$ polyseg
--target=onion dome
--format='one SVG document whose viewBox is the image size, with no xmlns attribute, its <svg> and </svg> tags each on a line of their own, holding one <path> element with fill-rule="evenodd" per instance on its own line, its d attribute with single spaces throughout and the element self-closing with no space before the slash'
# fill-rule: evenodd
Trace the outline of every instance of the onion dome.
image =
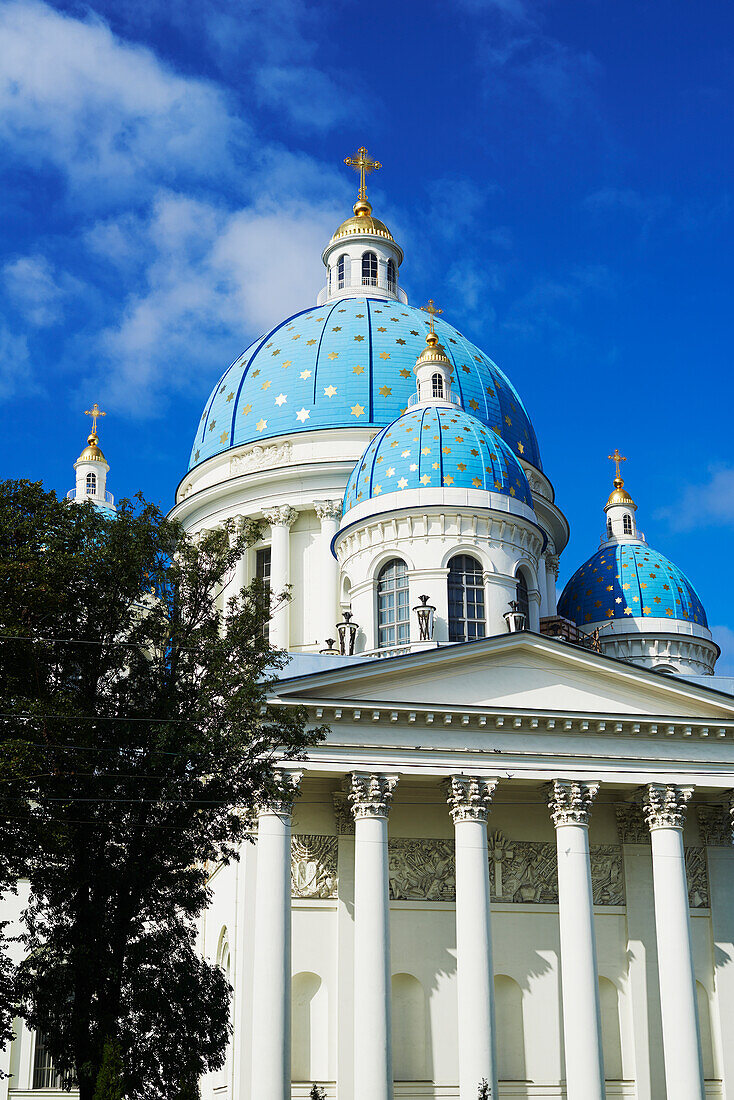
<svg viewBox="0 0 734 1100">
<path fill-rule="evenodd" d="M 695 589 L 684 573 L 664 556 L 640 540 L 622 542 L 609 541 L 575 572 L 565 587 L 558 603 L 558 614 L 574 622 L 583 629 L 616 620 L 633 619 L 656 619 L 681 620 L 708 628 L 705 610 Z"/>
<path fill-rule="evenodd" d="M 106 463 L 105 457 L 99 446 L 99 440 L 96 432 L 91 432 L 87 438 L 87 445 L 81 453 L 77 461 L 82 462 L 86 462 L 93 461 L 102 463 Z"/>
<path fill-rule="evenodd" d="M 387 426 L 404 412 L 415 389 L 414 365 L 424 347 L 430 321 L 420 309 L 394 301 L 361 296 L 343 298 L 291 315 L 254 342 L 223 374 L 208 399 L 195 434 L 189 468 L 240 445 L 295 433 L 360 426 L 377 429 Z M 504 373 L 485 353 L 444 320 L 435 318 L 435 331 L 450 363 L 456 399 L 486 427 L 500 434 L 514 455 L 540 469 L 542 465 L 536 435 L 522 400 Z"/>
<path fill-rule="evenodd" d="M 394 243 L 394 239 L 390 231 L 383 222 L 371 215 L 372 208 L 367 200 L 363 203 L 358 202 L 353 205 L 354 216 L 344 221 L 331 236 L 330 245 L 351 236 L 360 235 L 367 235 L 380 237 Z"/>
<path fill-rule="evenodd" d="M 455 406 L 423 405 L 405 413 L 376 436 L 354 468 L 346 487 L 343 504 L 344 514 L 380 497 L 380 510 L 407 505 L 413 491 L 438 490 L 442 499 L 464 504 L 475 503 L 481 506 L 522 511 L 532 518 L 532 495 L 522 466 L 505 441 L 476 417 Z"/>
</svg>

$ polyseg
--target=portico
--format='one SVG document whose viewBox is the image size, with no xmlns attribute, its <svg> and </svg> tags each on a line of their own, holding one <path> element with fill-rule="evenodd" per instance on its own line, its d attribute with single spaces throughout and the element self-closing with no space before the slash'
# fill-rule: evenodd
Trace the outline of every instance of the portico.
<svg viewBox="0 0 734 1100">
<path fill-rule="evenodd" d="M 661 1094 L 646 1066 L 661 1059 L 669 1098 L 722 1096 L 724 1064 L 708 947 L 713 910 L 706 863 L 713 817 L 719 824 L 718 840 L 727 839 L 729 793 L 725 773 L 702 775 L 691 746 L 713 737 L 721 760 L 734 745 L 734 711 L 713 730 L 710 719 L 662 724 L 628 711 L 580 718 L 578 712 L 524 713 L 511 707 L 380 704 L 375 676 L 390 678 L 392 698 L 401 695 L 396 668 L 377 671 L 350 669 L 350 701 L 338 704 L 340 670 L 324 674 L 313 719 L 330 723 L 331 735 L 306 764 L 294 815 L 293 894 L 281 901 L 293 918 L 293 978 L 280 981 L 283 1004 L 293 995 L 294 1034 L 303 1040 L 308 1021 L 323 1020 L 323 1033 L 310 1032 L 308 1057 L 297 1060 L 319 1072 L 289 1082 L 284 1062 L 282 1096 L 305 1097 L 317 1078 L 332 1098 L 444 1097 L 474 1100 L 480 1080 L 487 1079 L 493 1096 L 654 1098 Z M 657 782 L 647 784 L 653 740 L 661 735 L 689 763 L 658 771 Z M 659 975 L 642 1003 L 635 991 L 642 948 Z M 536 664 L 554 648 L 567 658 L 560 643 L 520 641 L 534 650 Z M 334 929 L 335 937 L 317 945 L 311 932 L 318 920 Z M 278 859 L 277 881 L 286 872 L 287 849 L 270 847 L 266 858 Z M 278 695 L 304 701 L 304 682 L 293 680 Z M 642 908 L 655 915 L 639 941 L 635 913 Z M 339 1009 L 335 989 L 350 985 L 351 1014 Z M 648 869 L 646 881 L 627 872 L 633 848 L 636 861 Z M 434 660 L 433 701 L 441 692 L 440 657 Z M 730 915 L 717 907 L 716 922 L 734 932 Z M 716 857 L 731 859 L 732 849 L 719 842 Z M 304 998 L 305 973 L 317 991 Z M 267 953 L 267 945 L 257 940 L 254 953 Z"/>
</svg>

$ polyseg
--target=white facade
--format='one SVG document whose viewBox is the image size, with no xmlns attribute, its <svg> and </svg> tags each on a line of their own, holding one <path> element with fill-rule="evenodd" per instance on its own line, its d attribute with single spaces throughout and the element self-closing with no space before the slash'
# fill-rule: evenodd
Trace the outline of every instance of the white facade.
<svg viewBox="0 0 734 1100">
<path fill-rule="evenodd" d="M 293 654 L 273 701 L 307 707 L 310 721 L 331 731 L 293 775 L 293 804 L 262 808 L 257 831 L 239 862 L 212 872 L 212 904 L 200 922 L 201 951 L 227 969 L 232 985 L 233 1037 L 225 1068 L 202 1083 L 204 1100 L 279 1100 L 308 1096 L 314 1082 L 337 1100 L 474 1100 L 483 1078 L 495 1097 L 664 1100 L 734 1097 L 734 855 L 731 839 L 734 697 L 717 691 L 710 675 L 693 681 L 652 671 L 648 653 L 668 650 L 672 672 L 711 672 L 716 655 L 706 631 L 668 620 L 621 633 L 605 622 L 598 650 L 538 633 L 556 614 L 556 578 L 569 531 L 547 477 L 524 461 L 533 507 L 500 492 L 448 486 L 370 495 L 341 517 L 345 486 L 376 432 L 355 426 L 287 435 L 227 450 L 194 467 L 181 481 L 173 514 L 192 534 L 241 516 L 264 520 L 264 539 L 244 556 L 231 585 L 244 585 L 257 574 L 259 550 L 269 549 L 271 588 L 291 586 L 293 599 L 271 621 L 271 638 Z M 485 636 L 466 644 L 451 644 L 450 566 L 457 554 L 476 560 Z M 359 232 L 358 213 L 324 250 L 329 282 L 320 300 L 348 296 L 353 287 L 334 285 L 333 264 L 345 253 L 356 266 L 366 248 L 398 266 L 403 254 L 387 232 Z M 398 559 L 405 564 L 408 614 L 407 640 L 381 645 L 379 577 L 385 564 Z M 6 1061 L 13 1075 L 0 1089 L 14 1099 L 49 1094 L 34 1087 L 34 1039 L 21 1028 Z M 358 624 L 354 657 L 331 654 L 344 611 Z M 638 536 L 625 531 L 623 515 L 635 513 L 625 502 L 610 508 L 609 545 Z M 508 609 L 524 590 L 527 600 L 526 631 L 508 631 Z M 453 406 L 449 385 L 440 397 L 421 391 L 413 405 Z M 430 638 L 420 638 L 421 596 L 434 608 Z M 385 279 L 372 293 L 401 300 Z"/>
</svg>

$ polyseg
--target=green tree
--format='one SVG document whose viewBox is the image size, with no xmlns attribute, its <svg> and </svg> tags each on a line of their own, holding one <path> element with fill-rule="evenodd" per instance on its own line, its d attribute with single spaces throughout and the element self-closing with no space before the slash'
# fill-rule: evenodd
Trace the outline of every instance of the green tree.
<svg viewBox="0 0 734 1100">
<path fill-rule="evenodd" d="M 102 1057 L 102 1062 L 98 1073 L 94 1091 L 94 1100 L 122 1100 L 123 1095 L 123 1068 L 118 1041 L 109 1039 L 104 1042 Z"/>
<path fill-rule="evenodd" d="M 194 541 L 150 504 L 123 502 L 113 518 L 90 504 L 70 505 L 29 482 L 0 482 L 0 748 L 20 745 L 33 754 L 34 768 L 13 786 L 18 819 L 33 817 L 40 838 L 28 867 L 32 896 L 25 918 L 25 958 L 15 976 L 21 1012 L 31 1027 L 44 1031 L 57 1072 L 76 1078 L 82 1100 L 92 1100 L 105 1060 L 105 1044 L 114 1041 L 122 1066 L 123 1094 L 145 1100 L 189 1092 L 203 1072 L 222 1066 L 229 1034 L 229 988 L 221 969 L 203 960 L 196 951 L 195 924 L 209 898 L 208 877 L 214 867 L 235 858 L 252 829 L 257 801 L 286 794 L 278 763 L 299 758 L 323 733 L 307 730 L 304 711 L 269 704 L 269 689 L 286 656 L 271 649 L 263 633 L 264 593 L 254 584 L 222 608 L 222 594 L 238 560 L 260 533 L 256 524 L 222 528 Z"/>
</svg>

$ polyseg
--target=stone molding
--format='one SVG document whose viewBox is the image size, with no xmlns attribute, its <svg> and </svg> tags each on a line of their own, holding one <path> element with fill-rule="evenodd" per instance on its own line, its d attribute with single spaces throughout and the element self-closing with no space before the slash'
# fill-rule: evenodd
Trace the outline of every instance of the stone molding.
<svg viewBox="0 0 734 1100">
<path fill-rule="evenodd" d="M 650 834 L 642 813 L 641 807 L 636 803 L 617 803 L 615 807 L 618 835 L 621 842 L 631 844 L 641 844 L 650 845 Z"/>
<path fill-rule="evenodd" d="M 230 476 L 234 476 L 252 471 L 290 465 L 292 458 L 292 445 L 290 441 L 275 444 L 265 445 L 256 444 L 243 453 L 233 456 L 230 461 L 229 468 Z"/>
<path fill-rule="evenodd" d="M 719 804 L 697 805 L 696 811 L 701 839 L 704 845 L 714 847 L 732 847 L 732 827 L 734 823 L 734 809 L 730 798 L 726 805 Z M 733 819 L 730 823 L 730 813 Z"/>
<path fill-rule="evenodd" d="M 282 526 L 290 528 L 298 517 L 298 511 L 289 505 L 284 505 L 275 507 L 263 509 L 263 514 L 266 521 L 272 526 Z"/>
<path fill-rule="evenodd" d="M 647 784 L 640 793 L 642 809 L 649 830 L 660 828 L 677 828 L 682 829 L 685 822 L 687 805 L 693 793 L 693 787 L 682 787 L 671 784 Z"/>
<path fill-rule="evenodd" d="M 354 835 L 355 831 L 355 823 L 347 795 L 345 793 L 339 792 L 332 795 L 336 823 L 338 835 Z"/>
<path fill-rule="evenodd" d="M 446 783 L 447 799 L 454 824 L 464 821 L 487 821 L 494 792 L 498 784 L 498 780 L 476 776 L 454 775 Z"/>
<path fill-rule="evenodd" d="M 548 804 L 555 827 L 570 824 L 588 826 L 593 801 L 600 787 L 600 782 L 583 782 L 571 780 L 555 779 L 546 787 Z"/>
<path fill-rule="evenodd" d="M 292 896 L 296 898 L 328 899 L 337 897 L 337 869 L 338 837 L 308 834 L 296 834 L 292 836 L 291 859 L 291 876 Z"/>
<path fill-rule="evenodd" d="M 348 785 L 347 792 L 355 819 L 364 818 L 387 818 L 392 800 L 392 793 L 398 781 L 398 776 L 381 773 L 362 773 L 352 772 L 348 778 Z"/>
<path fill-rule="evenodd" d="M 322 522 L 327 519 L 340 520 L 342 513 L 342 500 L 315 500 L 313 503 L 318 518 Z"/>
</svg>

